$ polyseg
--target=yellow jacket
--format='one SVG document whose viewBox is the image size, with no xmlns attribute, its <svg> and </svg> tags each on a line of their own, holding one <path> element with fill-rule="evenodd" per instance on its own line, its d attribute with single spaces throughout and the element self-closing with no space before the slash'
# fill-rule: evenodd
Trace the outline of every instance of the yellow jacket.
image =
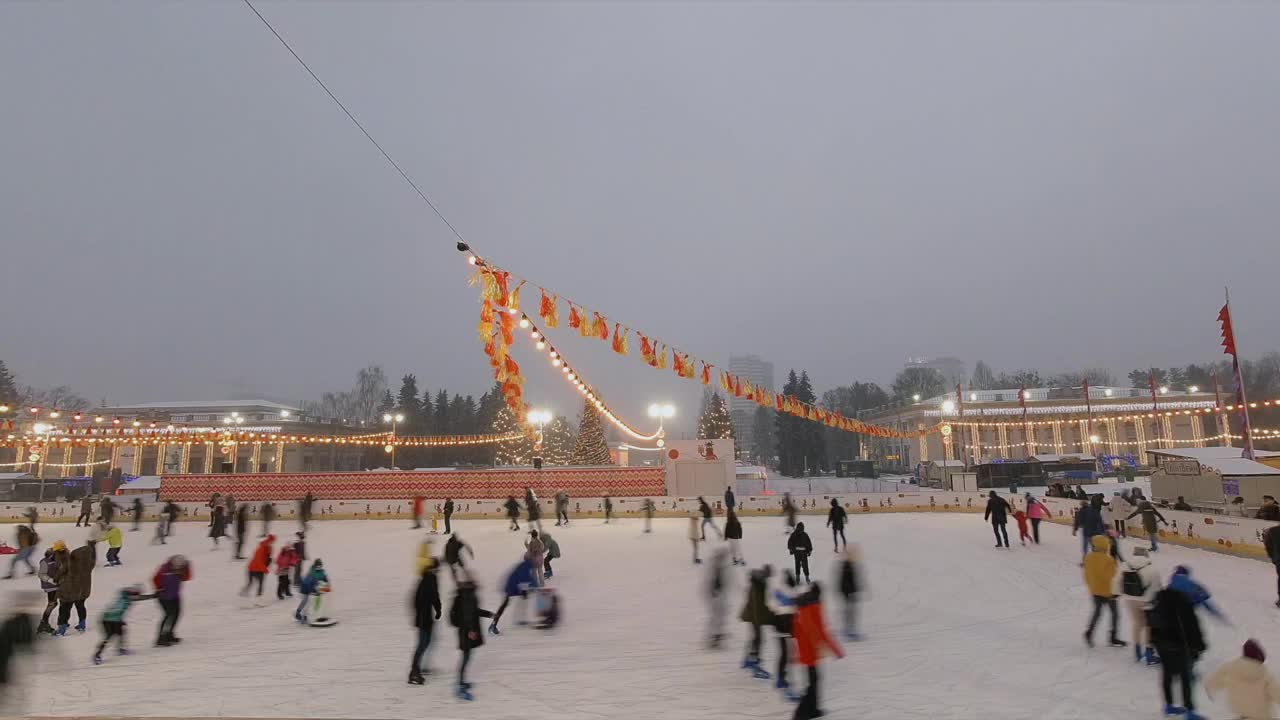
<svg viewBox="0 0 1280 720">
<path fill-rule="evenodd" d="M 1084 559 L 1083 570 L 1087 587 L 1092 595 L 1102 597 L 1111 597 L 1115 595 L 1114 588 L 1114 582 L 1117 571 L 1117 562 L 1110 554 L 1110 539 L 1103 535 L 1094 535 L 1091 540 L 1091 550 Z"/>
<path fill-rule="evenodd" d="M 112 525 L 106 533 L 106 539 L 110 548 L 122 548 L 123 540 L 122 532 L 118 526 Z"/>
</svg>

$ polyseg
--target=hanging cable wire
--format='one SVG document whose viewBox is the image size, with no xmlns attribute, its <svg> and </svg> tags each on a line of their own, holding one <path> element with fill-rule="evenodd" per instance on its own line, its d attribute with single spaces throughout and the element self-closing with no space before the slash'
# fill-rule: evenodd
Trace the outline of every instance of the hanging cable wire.
<svg viewBox="0 0 1280 720">
<path fill-rule="evenodd" d="M 408 175 L 343 103 L 316 74 L 274 27 L 254 6 L 250 0 L 242 0 L 245 4 L 272 33 L 294 58 L 379 151 L 386 160 L 412 188 L 434 213 L 449 229 L 459 242 L 465 243 L 465 239 L 434 203 Z"/>
</svg>

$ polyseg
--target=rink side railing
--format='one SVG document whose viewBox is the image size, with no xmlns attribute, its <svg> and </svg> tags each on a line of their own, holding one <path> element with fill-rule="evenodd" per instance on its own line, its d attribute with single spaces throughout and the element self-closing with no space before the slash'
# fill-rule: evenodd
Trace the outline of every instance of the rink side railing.
<svg viewBox="0 0 1280 720">
<path fill-rule="evenodd" d="M 983 513 L 987 502 L 986 493 L 927 491 L 918 492 L 793 495 L 799 514 L 822 517 L 822 523 L 834 497 L 850 515 L 850 529 L 857 530 L 857 515 L 887 513 Z M 1160 542 L 1261 559 L 1267 558 L 1261 532 L 1276 524 L 1265 521 L 1160 509 L 1170 525 L 1159 530 Z M 397 500 L 344 500 L 318 499 L 313 506 L 313 520 L 408 520 L 411 515 L 412 501 L 408 498 Z M 622 518 L 641 518 L 645 499 L 652 499 L 656 507 L 655 517 L 684 517 L 698 510 L 697 498 L 657 496 L 612 498 L 614 516 Z M 454 519 L 467 520 L 505 518 L 504 499 L 456 499 Z M 737 499 L 740 516 L 781 515 L 781 499 L 777 496 L 741 496 Z M 36 504 L 41 522 L 74 522 L 79 513 L 79 502 Z M 598 518 L 603 516 L 602 497 L 570 497 L 570 515 L 574 518 Z M 1070 525 L 1079 502 L 1067 499 L 1041 498 L 1052 514 L 1051 522 Z M 179 502 L 184 521 L 208 521 L 209 509 L 206 502 Z M 31 504 L 0 503 L 0 523 L 20 522 Z M 283 524 L 297 521 L 297 502 L 276 502 L 276 520 Z M 442 497 L 428 498 L 424 511 L 426 521 L 441 511 Z M 1128 536 L 1140 539 L 1146 537 L 1138 518 L 1126 522 Z M 549 497 L 539 500 L 543 518 L 554 518 L 553 502 Z M 146 506 L 146 520 L 155 520 L 162 505 L 151 501 Z M 131 521 L 127 513 L 131 498 L 119 496 L 122 523 Z M 1023 496 L 1000 493 L 1017 508 L 1026 508 Z M 708 498 L 718 517 L 724 518 L 721 498 Z M 974 528 L 986 540 L 987 530 L 977 518 Z M 258 503 L 252 503 L 255 522 L 258 517 Z"/>
</svg>

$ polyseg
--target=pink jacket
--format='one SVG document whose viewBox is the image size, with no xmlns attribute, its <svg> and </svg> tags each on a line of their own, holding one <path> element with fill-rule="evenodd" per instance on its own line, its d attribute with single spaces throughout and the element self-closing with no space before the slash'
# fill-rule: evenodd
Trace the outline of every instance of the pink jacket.
<svg viewBox="0 0 1280 720">
<path fill-rule="evenodd" d="M 1039 502 L 1033 502 L 1028 509 L 1028 516 L 1032 519 L 1045 519 L 1049 517 L 1049 514 L 1045 506 Z"/>
<path fill-rule="evenodd" d="M 286 545 L 280 552 L 276 561 L 276 570 L 278 575 L 285 575 L 289 574 L 290 570 L 297 565 L 299 561 L 297 552 L 292 546 Z"/>
</svg>

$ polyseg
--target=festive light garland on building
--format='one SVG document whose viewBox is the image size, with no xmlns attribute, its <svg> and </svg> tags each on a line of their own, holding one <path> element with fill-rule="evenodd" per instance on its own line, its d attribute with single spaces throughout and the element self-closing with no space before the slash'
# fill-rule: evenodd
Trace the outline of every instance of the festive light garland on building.
<svg viewBox="0 0 1280 720">
<path fill-rule="evenodd" d="M 869 424 L 801 401 L 794 396 L 776 394 L 720 367 L 638 331 L 634 331 L 640 342 L 640 354 L 645 363 L 658 370 L 670 369 L 683 379 L 700 378 L 702 385 L 710 385 L 712 370 L 717 371 L 721 388 L 730 396 L 750 400 L 761 406 L 844 431 L 879 437 L 909 439 L 940 432 L 945 422 L 914 431 L 903 431 Z M 481 285 L 481 317 L 478 330 L 495 377 L 509 406 L 521 419 L 529 411 L 523 402 L 523 377 L 508 351 L 512 343 L 516 316 L 528 321 L 529 316 L 521 312 L 520 295 L 528 281 L 479 257 L 466 243 L 458 242 L 458 250 L 467 254 L 467 262 L 476 269 L 468 282 Z M 569 309 L 567 325 L 582 337 L 609 342 L 615 354 L 628 355 L 631 327 L 615 322 L 610 332 L 608 317 L 566 298 Z M 560 325 L 560 295 L 533 284 L 540 293 L 538 314 L 544 328 L 553 329 Z"/>
<path fill-rule="evenodd" d="M 426 436 L 390 436 L 388 432 L 370 436 L 314 436 L 248 432 L 238 433 L 202 433 L 198 435 L 186 434 L 175 431 L 172 435 L 122 436 L 103 437 L 75 434 L 57 435 L 39 435 L 29 432 L 20 435 L 12 434 L 0 441 L 0 447 L 13 447 L 35 443 L 76 447 L 101 446 L 144 446 L 249 443 L 281 443 L 311 445 L 379 446 L 388 444 L 411 447 L 454 447 L 492 444 L 522 436 L 524 432 L 516 433 Z"/>
</svg>

